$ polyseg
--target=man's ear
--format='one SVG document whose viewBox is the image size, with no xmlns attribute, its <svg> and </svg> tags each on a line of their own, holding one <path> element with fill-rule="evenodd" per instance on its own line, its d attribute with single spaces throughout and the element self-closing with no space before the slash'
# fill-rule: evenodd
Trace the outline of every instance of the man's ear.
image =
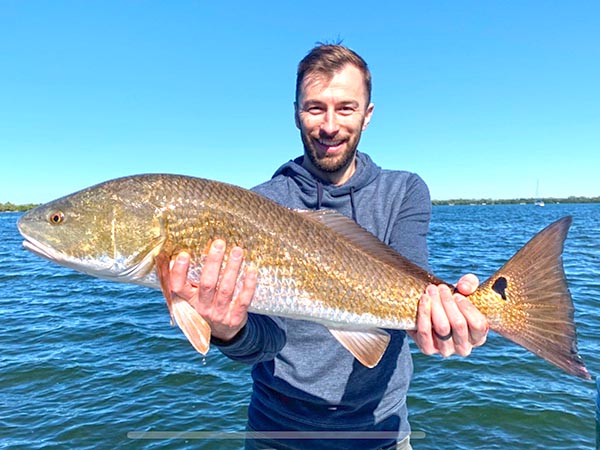
<svg viewBox="0 0 600 450">
<path fill-rule="evenodd" d="M 297 128 L 300 129 L 300 120 L 299 115 L 297 102 L 294 102 L 294 115 L 295 123 Z"/>
<path fill-rule="evenodd" d="M 373 112 L 374 108 L 374 104 L 370 103 L 366 111 L 364 120 L 362 128 L 362 132 L 366 129 L 370 122 Z"/>
</svg>

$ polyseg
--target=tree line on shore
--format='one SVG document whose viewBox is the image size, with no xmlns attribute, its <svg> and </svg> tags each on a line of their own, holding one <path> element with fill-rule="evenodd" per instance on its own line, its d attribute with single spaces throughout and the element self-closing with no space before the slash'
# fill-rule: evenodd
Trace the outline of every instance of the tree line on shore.
<svg viewBox="0 0 600 450">
<path fill-rule="evenodd" d="M 530 198 L 508 199 L 461 199 L 439 200 L 433 200 L 432 205 L 480 205 L 485 204 L 489 205 L 496 204 L 534 204 L 536 200 L 542 200 L 545 204 L 566 203 L 600 203 L 600 196 L 594 197 L 587 197 L 572 196 L 565 198 L 557 198 L 551 197 L 538 199 Z"/>
<path fill-rule="evenodd" d="M 17 205 L 10 202 L 6 202 L 8 203 L 0 203 L 0 212 L 19 212 L 26 211 L 35 207 L 39 205 L 37 204 L 31 204 Z"/>
</svg>

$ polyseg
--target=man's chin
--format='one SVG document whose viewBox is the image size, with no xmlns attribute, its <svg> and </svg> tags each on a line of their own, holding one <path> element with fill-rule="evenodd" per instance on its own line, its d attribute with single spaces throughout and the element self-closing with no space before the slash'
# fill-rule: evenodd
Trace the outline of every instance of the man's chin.
<svg viewBox="0 0 600 450">
<path fill-rule="evenodd" d="M 345 168 L 352 162 L 353 158 L 353 154 L 348 155 L 346 152 L 338 154 L 332 154 L 328 153 L 324 155 L 316 157 L 311 158 L 313 165 L 317 168 L 325 172 L 331 173 L 336 172 Z"/>
</svg>

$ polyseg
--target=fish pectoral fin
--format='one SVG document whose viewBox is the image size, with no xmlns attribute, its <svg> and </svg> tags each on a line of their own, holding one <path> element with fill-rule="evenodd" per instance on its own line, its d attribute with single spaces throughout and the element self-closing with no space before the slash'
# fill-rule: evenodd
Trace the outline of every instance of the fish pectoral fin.
<svg viewBox="0 0 600 450">
<path fill-rule="evenodd" d="M 172 297 L 172 311 L 175 321 L 194 348 L 200 353 L 204 355 L 208 352 L 210 345 L 211 330 L 209 325 L 195 309 L 186 301 L 178 297 Z"/>
<path fill-rule="evenodd" d="M 390 340 L 390 335 L 385 331 L 380 329 L 358 330 L 332 329 L 328 329 L 336 339 L 360 362 L 365 366 L 369 368 L 373 368 L 378 364 L 387 348 Z"/>
<path fill-rule="evenodd" d="M 204 355 L 208 352 L 210 345 L 211 330 L 210 326 L 194 308 L 185 300 L 179 297 L 172 295 L 170 287 L 170 273 L 169 269 L 170 259 L 167 255 L 161 252 L 155 258 L 156 271 L 161 285 L 161 289 L 165 298 L 172 320 L 174 320 L 192 345 L 198 352 Z"/>
</svg>

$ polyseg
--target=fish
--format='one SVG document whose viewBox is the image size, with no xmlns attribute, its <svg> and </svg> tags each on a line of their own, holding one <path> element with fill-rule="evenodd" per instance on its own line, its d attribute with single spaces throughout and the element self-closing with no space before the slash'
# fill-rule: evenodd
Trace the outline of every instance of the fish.
<svg viewBox="0 0 600 450">
<path fill-rule="evenodd" d="M 210 326 L 190 304 L 170 292 L 169 268 L 172 260 L 182 251 L 189 253 L 191 258 L 188 280 L 198 283 L 211 242 L 222 238 L 229 248 L 240 245 L 244 250 L 243 270 L 237 281 L 237 290 L 241 287 L 245 270 L 252 265 L 257 271 L 259 280 L 248 312 L 316 322 L 328 328 L 334 337 L 366 367 L 376 367 L 391 341 L 388 330 L 416 330 L 418 301 L 428 284 L 449 284 L 407 259 L 350 219 L 332 210 L 301 211 L 287 208 L 250 190 L 228 183 L 183 175 L 153 173 L 127 176 L 103 182 L 34 208 L 20 218 L 17 227 L 24 239 L 23 246 L 41 257 L 88 275 L 118 282 L 132 283 L 162 290 L 171 317 L 197 351 L 205 355 L 210 347 Z M 572 375 L 585 379 L 591 378 L 578 351 L 573 301 L 566 280 L 562 259 L 564 243 L 573 218 L 567 215 L 543 229 L 467 298 L 487 317 L 490 329 Z"/>
</svg>

